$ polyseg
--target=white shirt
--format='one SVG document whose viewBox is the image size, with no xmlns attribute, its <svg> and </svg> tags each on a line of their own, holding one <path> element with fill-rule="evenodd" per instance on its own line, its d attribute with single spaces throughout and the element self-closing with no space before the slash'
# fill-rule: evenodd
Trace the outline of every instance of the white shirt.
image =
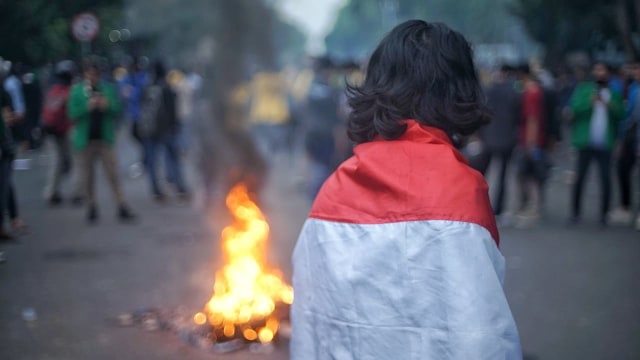
<svg viewBox="0 0 640 360">
<path fill-rule="evenodd" d="M 606 147 L 607 143 L 608 119 L 608 107 L 611 97 L 611 91 L 607 88 L 603 88 L 599 90 L 598 89 L 601 100 L 594 103 L 590 126 L 590 143 L 593 147 L 600 148 Z"/>
</svg>

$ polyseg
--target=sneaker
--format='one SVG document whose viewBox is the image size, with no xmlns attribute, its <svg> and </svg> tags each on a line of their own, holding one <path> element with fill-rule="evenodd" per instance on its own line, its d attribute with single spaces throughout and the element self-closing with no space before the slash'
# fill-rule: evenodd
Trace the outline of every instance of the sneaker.
<svg viewBox="0 0 640 360">
<path fill-rule="evenodd" d="M 87 221 L 91 224 L 96 224 L 98 220 L 99 217 L 97 207 L 93 206 L 91 206 L 88 211 L 87 216 Z"/>
<path fill-rule="evenodd" d="M 191 198 L 191 194 L 189 192 L 185 191 L 182 191 L 178 192 L 178 197 L 179 201 L 184 202 L 189 202 Z"/>
<path fill-rule="evenodd" d="M 48 205 L 54 207 L 59 205 L 62 203 L 63 199 L 58 193 L 56 193 L 49 197 L 47 201 Z"/>
<path fill-rule="evenodd" d="M 618 224 L 629 224 L 631 223 L 633 218 L 631 212 L 622 208 L 619 208 L 614 210 L 609 213 L 609 220 L 611 223 Z"/>
<path fill-rule="evenodd" d="M 79 207 L 83 205 L 84 203 L 84 198 L 81 196 L 75 195 L 77 196 L 73 196 L 71 200 L 71 204 L 76 207 Z"/>
<path fill-rule="evenodd" d="M 580 222 L 580 217 L 576 215 L 572 215 L 567 221 L 567 226 L 575 226 L 579 224 Z"/>
<path fill-rule="evenodd" d="M 156 192 L 154 193 L 153 194 L 153 200 L 158 203 L 164 203 L 166 200 L 166 196 L 164 193 L 160 192 Z"/>
<path fill-rule="evenodd" d="M 118 217 L 121 222 L 131 222 L 136 221 L 137 217 L 130 209 L 125 206 L 121 206 L 118 211 Z"/>
<path fill-rule="evenodd" d="M 9 233 L 4 230 L 0 230 L 0 241 L 4 241 L 7 242 L 12 241 L 16 239 L 13 235 Z"/>
</svg>

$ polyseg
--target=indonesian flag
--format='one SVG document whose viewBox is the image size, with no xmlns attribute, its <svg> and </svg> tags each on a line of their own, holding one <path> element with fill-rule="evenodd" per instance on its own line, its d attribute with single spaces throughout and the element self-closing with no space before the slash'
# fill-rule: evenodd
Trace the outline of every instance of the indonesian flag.
<svg viewBox="0 0 640 360">
<path fill-rule="evenodd" d="M 443 131 L 407 120 L 407 130 L 400 138 L 390 141 L 380 139 L 357 146 L 353 157 L 343 163 L 322 187 L 302 230 L 293 255 L 295 299 L 292 308 L 291 360 L 329 359 L 346 360 L 389 359 L 412 359 L 509 360 L 522 358 L 518 332 L 502 287 L 505 267 L 503 257 L 498 249 L 499 236 L 488 195 L 488 187 L 481 174 L 471 169 Z"/>
</svg>

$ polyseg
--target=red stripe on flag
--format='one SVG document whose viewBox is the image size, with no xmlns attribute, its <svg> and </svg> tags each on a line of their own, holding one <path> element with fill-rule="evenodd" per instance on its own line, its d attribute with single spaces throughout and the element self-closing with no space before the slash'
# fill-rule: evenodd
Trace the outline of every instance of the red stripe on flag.
<svg viewBox="0 0 640 360">
<path fill-rule="evenodd" d="M 374 224 L 407 221 L 434 220 L 447 220 L 474 223 L 486 228 L 498 244 L 499 236 L 488 194 L 488 187 L 482 175 L 468 166 L 467 161 L 454 147 L 446 134 L 438 129 L 421 125 L 412 120 L 407 122 L 407 131 L 399 139 L 388 141 L 380 139 L 356 146 L 353 157 L 343 163 L 325 183 L 317 197 L 309 217 L 330 221 L 363 224 Z"/>
</svg>

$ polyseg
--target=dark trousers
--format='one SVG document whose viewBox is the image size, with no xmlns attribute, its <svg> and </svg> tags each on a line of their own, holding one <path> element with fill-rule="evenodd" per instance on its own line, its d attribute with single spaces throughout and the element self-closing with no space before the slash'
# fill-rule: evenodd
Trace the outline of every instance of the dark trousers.
<svg viewBox="0 0 640 360">
<path fill-rule="evenodd" d="M 620 157 L 617 162 L 617 172 L 620 189 L 621 200 L 621 204 L 624 209 L 629 210 L 631 206 L 632 188 L 631 182 L 633 167 L 636 160 L 636 144 L 635 139 L 630 138 L 623 141 Z"/>
<path fill-rule="evenodd" d="M 500 215 L 504 209 L 504 203 L 506 188 L 506 175 L 513 153 L 513 149 L 506 149 L 508 150 L 496 151 L 489 151 L 485 154 L 487 160 L 483 162 L 482 167 L 478 169 L 484 176 L 489 167 L 492 159 L 499 158 L 501 162 L 498 183 L 497 197 L 494 206 L 494 215 Z"/>
<path fill-rule="evenodd" d="M 8 211 L 10 219 L 15 219 L 18 215 L 15 193 L 12 183 L 12 159 L 3 158 L 5 159 L 0 159 L 0 229 L 4 228 L 5 215 Z"/>
<path fill-rule="evenodd" d="M 590 164 L 594 159 L 598 166 L 601 189 L 601 206 L 600 210 L 601 220 L 605 220 L 609 209 L 611 186 L 610 168 L 611 164 L 611 158 L 612 154 L 610 150 L 588 148 L 579 150 L 577 168 L 577 180 L 574 185 L 573 198 L 573 217 L 579 217 L 581 212 L 581 202 L 585 179 Z"/>
<path fill-rule="evenodd" d="M 169 183 L 173 184 L 180 193 L 185 193 L 187 190 L 183 176 L 180 156 L 179 139 L 176 133 L 168 133 L 156 139 L 148 139 L 144 140 L 146 165 L 152 191 L 153 195 L 158 195 L 162 193 L 159 182 L 157 171 L 157 159 L 160 148 L 164 148 L 166 178 Z"/>
</svg>

